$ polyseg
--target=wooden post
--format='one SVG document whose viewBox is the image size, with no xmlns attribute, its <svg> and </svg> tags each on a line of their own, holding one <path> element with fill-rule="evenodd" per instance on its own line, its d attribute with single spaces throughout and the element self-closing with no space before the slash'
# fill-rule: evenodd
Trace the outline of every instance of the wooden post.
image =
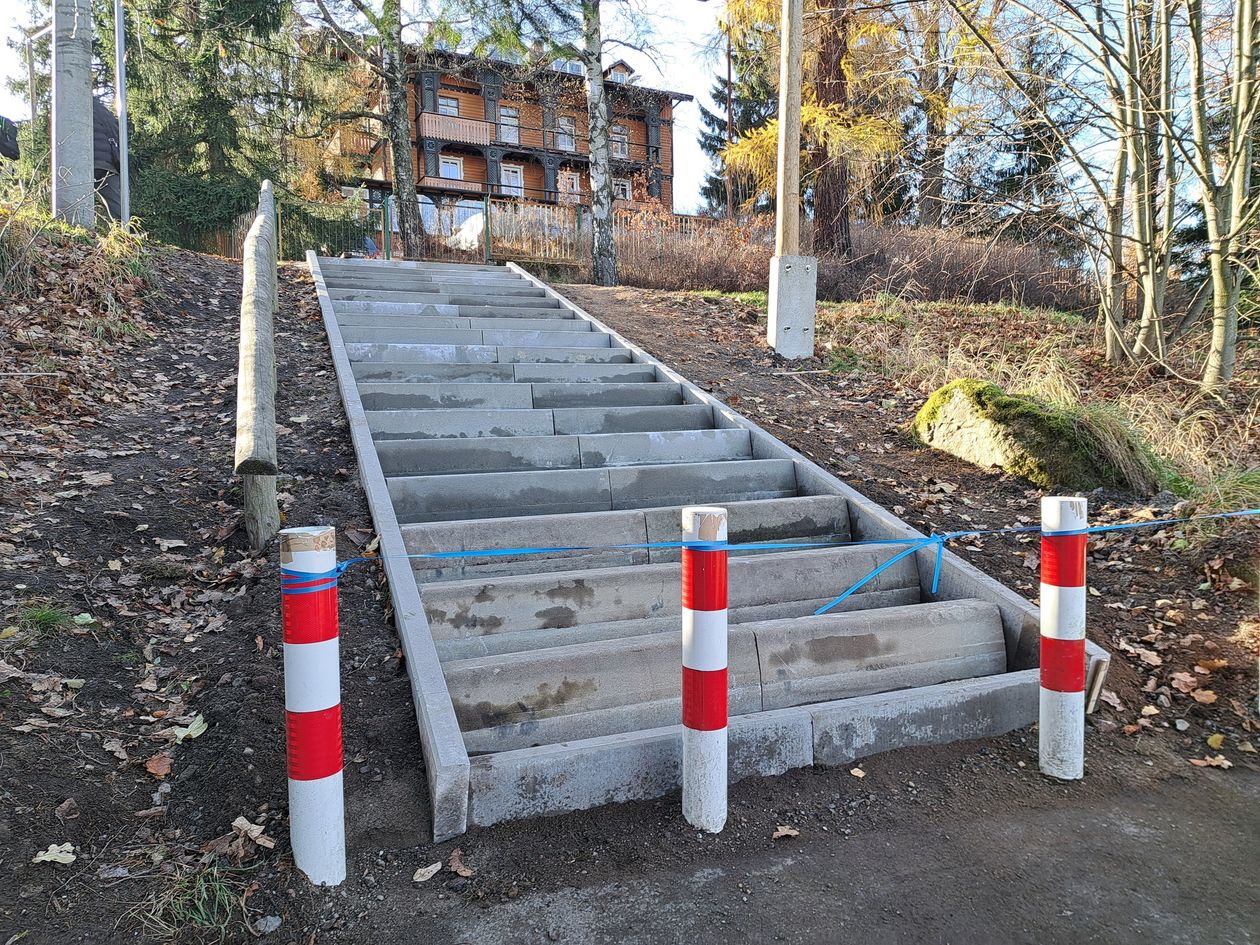
<svg viewBox="0 0 1260 945">
<path fill-rule="evenodd" d="M 800 146 L 801 134 L 803 17 L 802 0 L 783 0 L 782 7 L 778 142 L 778 164 L 776 206 L 776 257 L 799 254 L 800 208 Z"/>
<path fill-rule="evenodd" d="M 265 182 L 259 199 L 259 211 L 245 239 L 243 251 L 243 278 L 237 388 L 237 422 L 234 471 L 243 476 L 244 522 L 252 549 L 261 550 L 279 530 L 279 512 L 276 492 L 277 460 L 275 408 L 274 318 L 278 300 L 277 233 L 278 219 L 270 182 Z"/>
</svg>

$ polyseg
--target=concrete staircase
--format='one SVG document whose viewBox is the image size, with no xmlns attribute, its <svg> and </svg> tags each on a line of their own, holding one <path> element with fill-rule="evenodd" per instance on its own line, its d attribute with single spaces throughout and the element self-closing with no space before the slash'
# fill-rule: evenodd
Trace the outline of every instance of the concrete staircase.
<svg viewBox="0 0 1260 945">
<path fill-rule="evenodd" d="M 455 835 L 467 826 L 667 792 L 677 786 L 680 664 L 678 549 L 610 549 L 605 546 L 678 541 L 683 504 L 719 504 L 729 509 L 731 542 L 831 541 L 915 536 L 914 531 L 515 268 L 310 258 L 390 581 L 425 745 L 437 837 Z M 1031 723 L 1036 713 L 1036 613 L 1027 603 L 948 555 L 939 594 L 930 595 L 930 557 L 903 559 L 826 616 L 812 612 L 900 550 L 868 546 L 739 553 L 730 565 L 730 698 L 733 777 L 822 761 L 839 762 L 900 745 L 990 734 Z M 540 547 L 578 550 L 404 561 L 405 554 Z M 1101 682 L 1101 651 L 1095 651 L 1095 676 Z"/>
</svg>

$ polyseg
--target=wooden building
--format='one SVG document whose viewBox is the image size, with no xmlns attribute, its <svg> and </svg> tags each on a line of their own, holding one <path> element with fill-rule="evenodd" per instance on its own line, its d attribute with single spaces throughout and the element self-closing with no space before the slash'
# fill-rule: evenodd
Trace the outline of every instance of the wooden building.
<svg viewBox="0 0 1260 945">
<path fill-rule="evenodd" d="M 422 205 L 468 204 L 487 195 L 540 202 L 590 204 L 588 124 L 584 73 L 579 63 L 565 60 L 524 64 L 471 59 L 457 54 L 444 54 L 439 67 L 419 70 L 408 93 L 415 134 L 412 162 Z M 692 99 L 690 95 L 642 86 L 630 65 L 620 60 L 605 70 L 609 110 L 614 206 L 627 206 L 655 202 L 673 210 L 673 109 L 678 102 Z M 391 190 L 392 163 L 382 129 L 370 120 L 339 131 L 329 143 L 341 167 L 356 167 L 359 177 L 342 181 L 347 191 L 365 187 L 374 206 Z"/>
</svg>

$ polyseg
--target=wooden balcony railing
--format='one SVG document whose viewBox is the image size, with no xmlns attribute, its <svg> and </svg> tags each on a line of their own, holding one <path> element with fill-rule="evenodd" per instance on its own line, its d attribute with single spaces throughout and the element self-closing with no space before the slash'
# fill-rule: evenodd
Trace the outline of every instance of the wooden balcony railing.
<svg viewBox="0 0 1260 945">
<path fill-rule="evenodd" d="M 424 138 L 436 138 L 448 141 L 478 145 L 489 145 L 492 139 L 494 124 L 485 121 L 423 112 L 420 117 L 420 135 Z"/>
<path fill-rule="evenodd" d="M 429 176 L 420 178 L 419 185 L 423 188 L 441 189 L 477 193 L 484 193 L 486 189 L 486 183 L 482 181 L 476 181 Z"/>
</svg>

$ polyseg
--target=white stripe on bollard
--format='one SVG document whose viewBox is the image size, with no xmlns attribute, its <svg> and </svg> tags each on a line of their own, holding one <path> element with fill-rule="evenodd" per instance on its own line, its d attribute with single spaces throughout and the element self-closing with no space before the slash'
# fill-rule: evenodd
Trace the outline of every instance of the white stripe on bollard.
<svg viewBox="0 0 1260 945">
<path fill-rule="evenodd" d="M 725 549 L 682 549 L 682 633 L 683 811 L 685 819 L 696 828 L 712 833 L 721 832 L 727 819 L 728 758 L 727 701 L 728 642 L 727 637 L 727 553 Z M 725 542 L 727 538 L 726 509 L 707 507 L 687 507 L 682 510 L 683 541 Z"/>
<path fill-rule="evenodd" d="M 1085 627 L 1086 599 L 1085 570 L 1087 514 L 1087 500 L 1079 498 L 1045 497 L 1042 501 L 1039 747 L 1039 768 L 1044 774 L 1064 780 L 1081 779 L 1084 774 L 1085 663 Z"/>
<path fill-rule="evenodd" d="M 280 532 L 281 567 L 292 574 L 282 574 L 281 582 L 284 635 L 284 659 L 291 842 L 295 864 L 313 884 L 338 886 L 346 876 L 345 831 L 337 605 L 335 531 L 332 527 L 287 528 Z"/>
</svg>

